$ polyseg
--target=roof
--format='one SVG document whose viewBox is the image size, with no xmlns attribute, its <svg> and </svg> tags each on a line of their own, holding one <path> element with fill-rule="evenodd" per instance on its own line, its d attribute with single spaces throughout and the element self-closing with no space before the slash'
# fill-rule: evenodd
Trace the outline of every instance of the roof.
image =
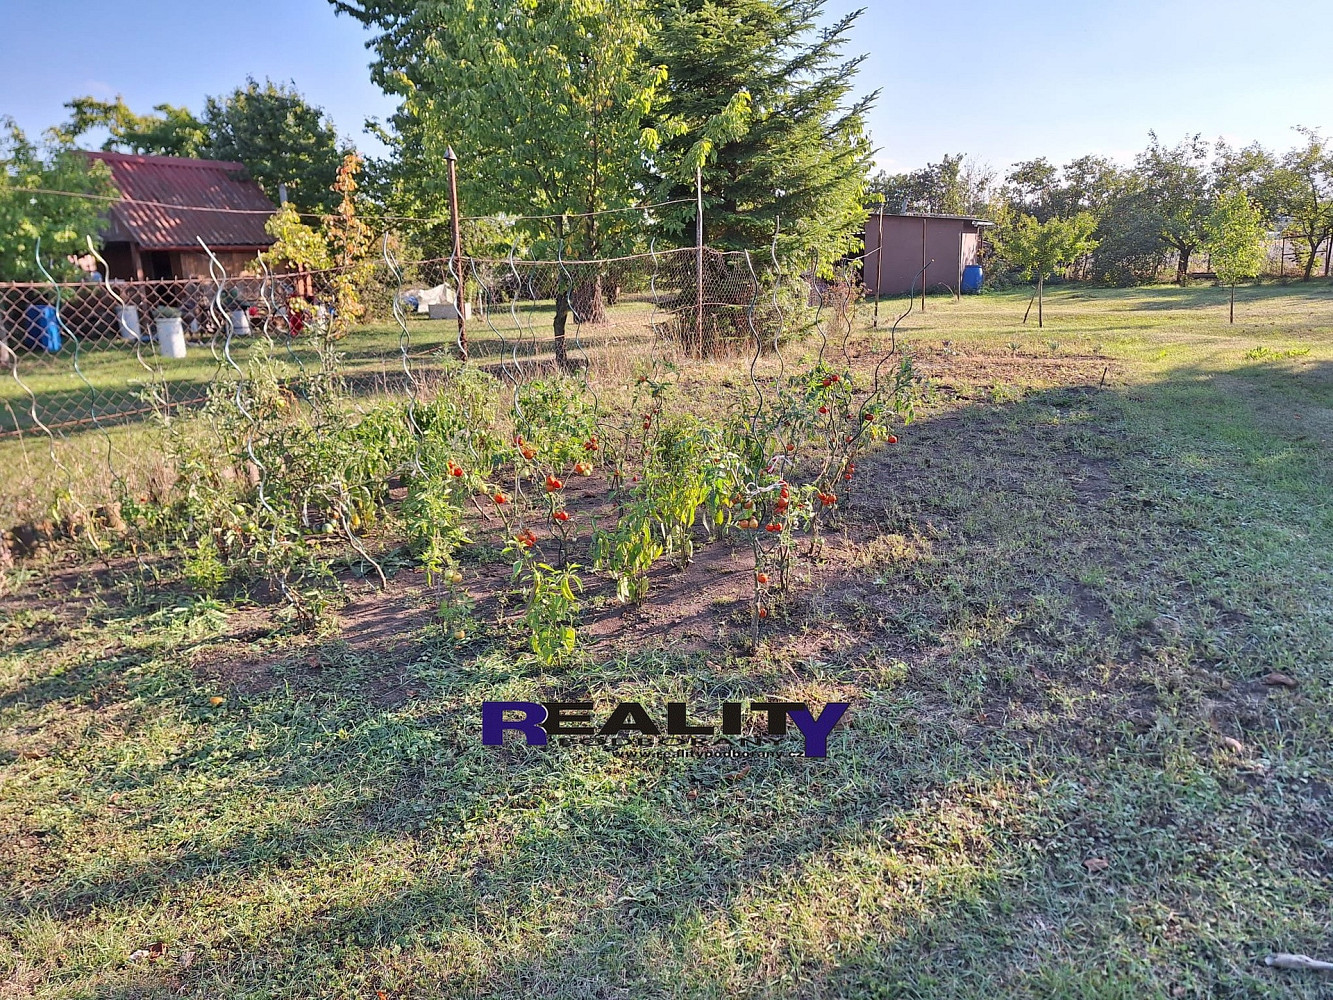
<svg viewBox="0 0 1333 1000">
<path fill-rule="evenodd" d="M 164 156 L 152 156 L 96 151 L 86 155 L 107 164 L 122 198 L 110 208 L 111 225 L 102 237 L 105 242 L 127 241 L 137 243 L 145 250 L 199 249 L 199 237 L 211 248 L 269 246 L 275 241 L 264 230 L 264 222 L 277 209 L 239 163 Z"/>
<path fill-rule="evenodd" d="M 976 216 L 966 215 L 915 213 L 894 212 L 875 210 L 871 210 L 869 214 L 873 216 L 881 215 L 885 218 L 931 219 L 961 221 L 970 223 L 980 226 L 991 226 L 995 223 Z"/>
</svg>

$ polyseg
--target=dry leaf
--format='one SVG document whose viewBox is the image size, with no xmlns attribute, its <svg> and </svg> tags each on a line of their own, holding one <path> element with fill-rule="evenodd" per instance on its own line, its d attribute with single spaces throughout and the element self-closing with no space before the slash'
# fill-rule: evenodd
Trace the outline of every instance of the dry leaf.
<svg viewBox="0 0 1333 1000">
<path fill-rule="evenodd" d="M 194 963 L 196 956 L 196 952 L 192 949 L 188 949 L 179 954 L 178 961 L 179 968 L 183 970 L 188 968 Z"/>
<path fill-rule="evenodd" d="M 1293 688 L 1297 686 L 1297 681 L 1288 675 L 1280 672 L 1271 672 L 1262 678 L 1262 683 L 1269 686 L 1280 686 L 1289 688 Z"/>
<path fill-rule="evenodd" d="M 214 696 L 209 699 L 209 704 L 213 706 L 219 706 L 223 704 L 225 700 L 222 696 Z"/>
<path fill-rule="evenodd" d="M 1095 857 L 1084 860 L 1083 864 L 1089 873 L 1094 873 L 1104 871 L 1110 867 L 1110 862 L 1105 858 Z"/>
<path fill-rule="evenodd" d="M 734 781 L 739 780 L 747 776 L 752 769 L 752 766 L 747 764 L 738 771 L 729 775 L 728 774 L 728 779 Z"/>
<path fill-rule="evenodd" d="M 1333 971 L 1333 963 L 1314 959 L 1303 954 L 1275 953 L 1267 956 L 1264 961 L 1268 966 L 1282 969 L 1304 971 Z"/>
<path fill-rule="evenodd" d="M 146 949 L 139 949 L 130 954 L 129 958 L 129 962 L 156 961 L 164 957 L 167 951 L 167 946 L 162 942 L 155 942 Z"/>
<path fill-rule="evenodd" d="M 692 801 L 696 800 L 699 794 L 697 789 L 690 789 L 686 794 L 687 800 Z"/>
</svg>

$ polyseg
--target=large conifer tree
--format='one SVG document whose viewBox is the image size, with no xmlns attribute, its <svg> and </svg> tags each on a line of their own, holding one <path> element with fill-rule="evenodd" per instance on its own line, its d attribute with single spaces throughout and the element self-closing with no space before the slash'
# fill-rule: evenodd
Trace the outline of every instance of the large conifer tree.
<svg viewBox="0 0 1333 1000">
<path fill-rule="evenodd" d="M 703 161 L 706 245 L 726 249 L 753 249 L 767 245 L 781 219 L 780 253 L 806 265 L 815 254 L 825 263 L 845 251 L 864 219 L 860 196 L 871 152 L 863 116 L 878 94 L 852 99 L 856 72 L 864 56 L 844 58 L 848 33 L 862 12 L 856 11 L 820 30 L 823 0 L 658 0 L 653 6 L 657 22 L 646 61 L 667 66 L 665 93 L 654 120 L 662 142 L 649 167 L 649 186 L 656 201 L 688 199 L 694 194 L 694 165 Z M 686 245 L 694 243 L 695 206 L 684 204 L 662 210 L 663 227 Z"/>
</svg>

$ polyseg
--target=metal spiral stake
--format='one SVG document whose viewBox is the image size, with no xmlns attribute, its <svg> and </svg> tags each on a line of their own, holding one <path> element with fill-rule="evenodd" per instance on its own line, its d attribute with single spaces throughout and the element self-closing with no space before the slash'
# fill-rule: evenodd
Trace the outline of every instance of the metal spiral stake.
<svg viewBox="0 0 1333 1000">
<path fill-rule="evenodd" d="M 55 307 L 57 326 L 65 336 L 69 336 L 75 346 L 75 371 L 90 390 L 90 399 L 94 391 L 79 367 L 79 341 L 66 326 L 61 315 L 62 299 L 60 287 L 42 262 L 40 251 L 41 237 L 37 236 L 35 248 L 35 258 L 38 269 L 52 286 L 55 296 Z M 67 491 L 72 501 L 73 485 L 72 472 L 57 457 L 55 446 L 55 437 L 51 430 L 37 416 L 37 400 L 31 389 L 17 377 L 17 356 L 15 356 L 14 377 L 29 396 L 31 401 L 31 415 L 34 421 L 48 436 L 49 452 L 53 462 L 67 477 Z M 95 419 L 96 415 L 94 404 L 89 402 Z"/>
<path fill-rule="evenodd" d="M 472 277 L 478 288 L 479 294 L 479 307 L 484 321 L 489 329 L 496 337 L 500 345 L 499 351 L 501 376 L 510 378 L 511 382 L 517 382 L 515 378 L 509 374 L 505 359 L 505 353 L 508 343 L 501 329 L 492 321 L 490 308 L 493 292 L 481 275 L 476 258 L 469 258 L 469 265 Z"/>
<path fill-rule="evenodd" d="M 262 276 L 259 294 L 261 301 L 266 305 L 261 330 L 270 351 L 275 345 L 270 330 L 273 317 L 277 312 L 276 300 L 273 289 L 275 282 L 271 271 L 262 252 L 257 257 Z"/>
<path fill-rule="evenodd" d="M 515 341 L 511 354 L 513 364 L 517 375 L 515 382 L 521 381 L 525 376 L 519 356 L 519 350 L 525 335 L 525 327 L 521 322 L 518 310 L 519 299 L 522 294 L 525 283 L 515 263 L 515 257 L 517 249 L 517 240 L 515 240 L 510 249 L 507 259 L 508 266 L 514 281 L 514 292 L 510 302 L 510 310 L 511 318 L 516 334 Z"/>
<path fill-rule="evenodd" d="M 14 380 L 29 398 L 30 402 L 29 412 L 34 424 L 44 432 L 48 439 L 48 451 L 54 465 L 65 474 L 70 488 L 73 482 L 72 474 L 58 457 L 55 446 L 55 434 L 41 419 L 38 413 L 38 402 L 35 394 L 19 375 L 18 355 L 16 351 L 10 350 L 9 355 L 11 359 L 11 374 Z M 40 237 L 38 247 L 38 253 L 40 248 Z"/>
</svg>

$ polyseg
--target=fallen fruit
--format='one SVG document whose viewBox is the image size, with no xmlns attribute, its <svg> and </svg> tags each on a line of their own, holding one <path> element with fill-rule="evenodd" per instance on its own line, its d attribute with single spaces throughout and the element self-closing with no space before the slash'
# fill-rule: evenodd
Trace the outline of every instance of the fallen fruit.
<svg viewBox="0 0 1333 1000">
<path fill-rule="evenodd" d="M 895 444 L 899 441 L 895 435 L 890 435 L 887 439 L 888 444 Z"/>
</svg>

